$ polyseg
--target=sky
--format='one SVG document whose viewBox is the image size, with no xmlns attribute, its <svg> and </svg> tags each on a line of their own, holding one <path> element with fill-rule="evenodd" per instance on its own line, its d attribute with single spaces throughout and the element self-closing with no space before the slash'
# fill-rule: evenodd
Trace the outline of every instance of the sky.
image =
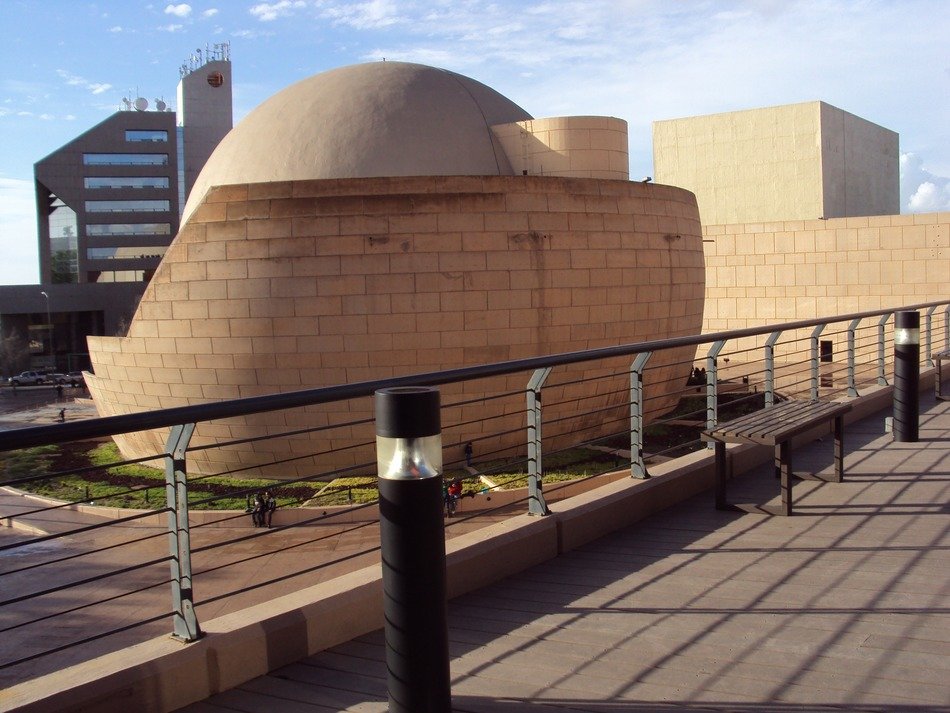
<svg viewBox="0 0 950 713">
<path fill-rule="evenodd" d="M 631 179 L 652 175 L 651 121 L 820 100 L 899 133 L 902 213 L 950 211 L 950 0 L 273 0 L 197 0 L 171 3 L 134 0 L 0 0 L 0 284 L 30 284 L 38 281 L 32 165 L 119 109 L 124 97 L 162 99 L 174 108 L 179 67 L 197 50 L 223 41 L 231 44 L 235 123 L 274 93 L 305 77 L 340 66 L 386 59 L 421 63 L 449 69 L 486 83 L 537 117 L 569 115 L 611 115 L 628 121 Z"/>
</svg>

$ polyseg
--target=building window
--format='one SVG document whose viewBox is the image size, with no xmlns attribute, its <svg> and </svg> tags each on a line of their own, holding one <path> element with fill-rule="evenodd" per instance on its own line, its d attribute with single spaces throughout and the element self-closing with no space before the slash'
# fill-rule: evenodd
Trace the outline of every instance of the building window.
<svg viewBox="0 0 950 713">
<path fill-rule="evenodd" d="M 126 246 L 122 247 L 111 247 L 87 248 L 86 253 L 87 258 L 91 260 L 136 259 L 161 258 L 167 250 L 167 246 L 137 246 L 133 247 Z"/>
<path fill-rule="evenodd" d="M 125 130 L 125 137 L 127 142 L 168 142 L 168 132 L 164 130 Z"/>
<path fill-rule="evenodd" d="M 138 154 L 130 153 L 83 153 L 83 165 L 161 165 L 163 166 L 168 164 L 168 155 L 159 153 Z"/>
<path fill-rule="evenodd" d="M 84 209 L 88 212 L 153 212 L 168 211 L 170 206 L 169 200 L 86 200 Z"/>
<path fill-rule="evenodd" d="M 152 271 L 137 270 L 122 270 L 118 271 L 94 271 L 87 274 L 89 282 L 109 283 L 116 282 L 140 282 L 145 280 L 147 271 L 150 275 Z"/>
<path fill-rule="evenodd" d="M 118 223 L 114 224 L 86 224 L 86 236 L 135 235 L 169 235 L 171 231 L 171 227 L 170 223 L 155 223 L 121 224 Z"/>
<path fill-rule="evenodd" d="M 165 189 L 169 188 L 169 177 L 84 177 L 84 188 L 89 189 L 119 189 L 126 188 L 141 189 L 146 188 Z"/>
<path fill-rule="evenodd" d="M 62 202 L 57 196 L 50 195 L 48 219 L 51 268 L 51 283 L 78 283 L 78 264 L 77 219 L 76 213 Z"/>
</svg>

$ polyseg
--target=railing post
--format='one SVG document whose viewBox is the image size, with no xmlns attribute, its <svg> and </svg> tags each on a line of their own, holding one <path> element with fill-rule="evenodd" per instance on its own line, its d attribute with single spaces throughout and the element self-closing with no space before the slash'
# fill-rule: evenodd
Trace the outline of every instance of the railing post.
<svg viewBox="0 0 950 713">
<path fill-rule="evenodd" d="M 849 323 L 847 340 L 848 348 L 848 369 L 847 376 L 848 383 L 847 396 L 854 398 L 860 396 L 856 384 L 856 332 L 862 318 L 858 318 Z"/>
<path fill-rule="evenodd" d="M 552 369 L 548 368 L 534 370 L 526 388 L 527 412 L 528 426 L 527 430 L 528 474 L 528 513 L 536 515 L 546 515 L 550 513 L 543 496 L 542 433 L 541 390 Z"/>
<path fill-rule="evenodd" d="M 934 359 L 932 357 L 933 353 L 932 344 L 932 323 L 933 321 L 932 316 L 937 308 L 936 305 L 927 309 L 925 316 L 925 340 L 924 353 L 927 366 L 932 367 L 936 366 Z"/>
<path fill-rule="evenodd" d="M 726 343 L 724 339 L 713 343 L 707 355 L 707 372 L 706 376 L 707 380 L 706 429 L 714 429 L 718 422 L 718 377 L 717 358 Z M 712 449 L 715 447 L 715 443 L 711 442 L 707 444 L 707 448 Z"/>
<path fill-rule="evenodd" d="M 169 509 L 168 521 L 173 617 L 173 636 L 186 642 L 196 641 L 202 634 L 195 612 L 192 579 L 190 539 L 187 493 L 186 450 L 196 426 L 194 423 L 173 426 L 166 443 L 165 470 L 166 502 Z"/>
<path fill-rule="evenodd" d="M 644 352 L 637 355 L 631 365 L 630 372 L 630 441 L 631 463 L 631 477 L 639 479 L 645 479 L 650 477 L 646 469 L 643 458 L 644 429 L 643 406 L 643 381 L 642 376 L 644 367 L 652 355 L 652 352 Z"/>
<path fill-rule="evenodd" d="M 810 364 L 811 368 L 810 389 L 810 396 L 811 400 L 815 401 L 819 400 L 819 388 L 820 378 L 819 371 L 820 367 L 819 360 L 819 338 L 826 325 L 822 324 L 814 328 L 810 338 Z"/>
<path fill-rule="evenodd" d="M 878 323 L 878 370 L 877 381 L 878 385 L 883 386 L 888 385 L 885 368 L 885 327 L 891 316 L 890 312 L 881 318 Z"/>
<path fill-rule="evenodd" d="M 950 305 L 944 311 L 944 350 L 950 350 Z"/>
<path fill-rule="evenodd" d="M 775 375 L 774 358 L 775 346 L 783 331 L 777 331 L 770 334 L 765 343 L 765 386 L 764 404 L 767 408 L 773 406 L 775 401 Z"/>
</svg>

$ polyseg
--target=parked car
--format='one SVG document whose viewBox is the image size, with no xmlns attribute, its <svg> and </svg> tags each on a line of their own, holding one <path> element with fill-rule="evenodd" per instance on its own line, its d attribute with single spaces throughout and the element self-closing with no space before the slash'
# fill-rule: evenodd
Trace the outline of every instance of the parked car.
<svg viewBox="0 0 950 713">
<path fill-rule="evenodd" d="M 35 371 L 25 371 L 16 376 L 10 377 L 9 382 L 10 384 L 15 386 L 26 385 L 39 385 L 44 383 L 45 379 L 44 375 Z"/>
<path fill-rule="evenodd" d="M 50 384 L 59 385 L 67 383 L 67 378 L 65 374 L 55 372 L 45 373 L 44 377 L 45 383 Z"/>
<path fill-rule="evenodd" d="M 66 375 L 65 379 L 65 383 L 69 383 L 73 387 L 78 387 L 85 386 L 85 382 L 84 377 L 82 371 L 71 371 Z"/>
</svg>

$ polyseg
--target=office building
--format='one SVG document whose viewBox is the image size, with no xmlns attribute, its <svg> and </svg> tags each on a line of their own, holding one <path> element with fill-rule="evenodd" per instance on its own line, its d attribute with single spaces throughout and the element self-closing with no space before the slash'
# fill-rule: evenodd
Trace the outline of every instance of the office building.
<svg viewBox="0 0 950 713">
<path fill-rule="evenodd" d="M 0 286 L 0 311 L 4 338 L 13 335 L 29 345 L 28 368 L 88 368 L 86 336 L 124 333 L 145 288 L 178 231 L 181 212 L 192 184 L 213 150 L 232 127 L 231 66 L 228 43 L 197 51 L 181 66 L 176 110 L 160 99 L 125 97 L 121 109 L 34 164 L 40 285 Z"/>
</svg>

